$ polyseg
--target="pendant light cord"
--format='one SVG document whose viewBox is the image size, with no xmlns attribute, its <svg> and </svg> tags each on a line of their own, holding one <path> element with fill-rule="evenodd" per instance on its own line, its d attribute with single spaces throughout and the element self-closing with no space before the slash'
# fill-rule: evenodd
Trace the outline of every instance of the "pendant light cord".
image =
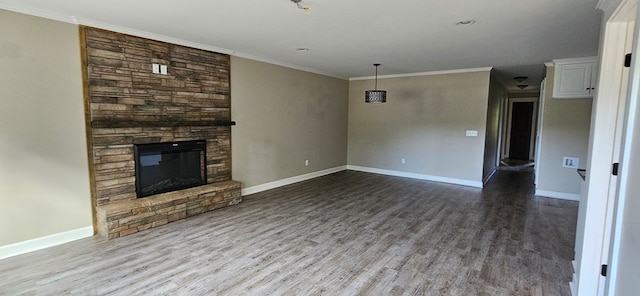
<svg viewBox="0 0 640 296">
<path fill-rule="evenodd" d="M 381 64 L 378 63 L 374 64 L 375 68 L 375 85 L 374 90 L 377 91 L 377 82 L 378 68 L 380 65 Z"/>
<path fill-rule="evenodd" d="M 378 71 L 378 67 L 376 64 L 375 79 L 375 85 L 374 90 L 378 91 L 377 90 L 377 79 Z"/>
</svg>

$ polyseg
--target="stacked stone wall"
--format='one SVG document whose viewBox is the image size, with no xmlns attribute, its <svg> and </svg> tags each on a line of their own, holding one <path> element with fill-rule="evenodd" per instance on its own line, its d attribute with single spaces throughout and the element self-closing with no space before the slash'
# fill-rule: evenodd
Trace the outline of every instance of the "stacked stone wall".
<svg viewBox="0 0 640 296">
<path fill-rule="evenodd" d="M 149 210 L 144 213 L 147 217 L 135 227 L 114 226 L 114 216 L 109 217 L 109 207 L 122 211 L 123 207 L 132 206 L 131 211 L 141 211 L 136 202 L 133 146 L 137 144 L 199 140 L 207 140 L 206 167 L 208 184 L 231 181 L 231 135 L 230 60 L 228 55 L 196 49 L 89 27 L 80 27 L 85 89 L 85 115 L 87 123 L 93 202 L 96 212 L 96 222 L 101 234 L 111 238 L 128 234 L 179 218 L 189 217 L 188 212 L 202 212 L 241 201 L 239 184 L 230 189 L 226 185 L 220 193 L 234 197 L 230 200 L 219 200 L 214 207 L 206 206 L 181 212 L 188 205 L 172 202 L 169 216 L 164 211 L 151 215 L 158 211 Z M 166 74 L 153 72 L 154 64 L 166 67 Z M 155 204 L 156 195 L 141 199 Z M 216 195 L 215 185 L 213 191 L 204 196 Z M 159 203 L 167 210 L 166 204 Z"/>
</svg>

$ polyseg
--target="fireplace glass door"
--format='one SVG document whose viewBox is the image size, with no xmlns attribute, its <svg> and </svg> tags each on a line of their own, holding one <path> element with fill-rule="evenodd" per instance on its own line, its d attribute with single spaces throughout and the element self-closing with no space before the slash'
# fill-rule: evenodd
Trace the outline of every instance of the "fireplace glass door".
<svg viewBox="0 0 640 296">
<path fill-rule="evenodd" d="M 136 188 L 137 197 L 139 198 L 161 193 L 198 186 L 206 184 L 206 141 L 202 140 L 196 141 L 172 142 L 134 145 Z"/>
</svg>

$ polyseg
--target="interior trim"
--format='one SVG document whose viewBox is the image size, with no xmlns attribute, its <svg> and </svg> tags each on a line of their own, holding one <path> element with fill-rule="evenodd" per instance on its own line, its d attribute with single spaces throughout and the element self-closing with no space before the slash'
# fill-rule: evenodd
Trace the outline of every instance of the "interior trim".
<svg viewBox="0 0 640 296">
<path fill-rule="evenodd" d="M 492 178 L 497 171 L 497 167 L 494 167 L 492 171 L 484 178 L 482 182 L 483 184 L 483 186 Z"/>
<path fill-rule="evenodd" d="M 34 16 L 74 24 L 97 28 L 154 40 L 215 52 L 266 63 L 293 69 L 308 72 L 340 79 L 346 79 L 346 78 L 324 73 L 318 70 L 301 67 L 281 62 L 227 49 L 167 36 L 115 25 L 83 18 L 77 18 L 73 16 L 46 11 L 24 6 L 0 3 L 0 9 L 2 9 Z"/>
<path fill-rule="evenodd" d="M 93 226 L 89 226 L 77 229 L 54 234 L 29 240 L 3 246 L 0 246 L 0 259 L 3 259 L 39 250 L 51 247 L 84 238 L 90 237 L 94 235 L 94 230 Z"/>
<path fill-rule="evenodd" d="M 545 197 L 574 201 L 580 201 L 581 197 L 580 194 L 569 193 L 561 192 L 550 191 L 546 190 L 542 190 L 536 189 L 535 191 L 535 195 Z"/>
<path fill-rule="evenodd" d="M 419 76 L 440 75 L 453 74 L 464 73 L 483 72 L 487 72 L 491 71 L 493 67 L 482 67 L 478 68 L 456 69 L 437 71 L 422 72 L 401 74 L 383 75 L 377 75 L 378 79 L 393 78 L 397 78 Z M 355 77 L 349 78 L 350 81 L 361 80 L 367 80 L 374 79 L 374 76 L 368 76 L 364 77 Z"/>
<path fill-rule="evenodd" d="M 421 174 L 405 172 L 382 169 L 367 167 L 348 165 L 347 168 L 349 170 L 359 171 L 373 173 L 386 175 L 416 179 L 439 182 L 474 187 L 483 188 L 483 183 L 480 181 L 476 181 L 461 179 L 452 178 L 437 176 Z"/>
<path fill-rule="evenodd" d="M 331 168 L 323 170 L 301 175 L 283 179 L 258 185 L 245 188 L 242 189 L 242 196 L 248 195 L 272 189 L 284 186 L 303 181 L 322 176 L 345 170 L 347 169 L 347 166 L 339 166 L 337 167 Z"/>
<path fill-rule="evenodd" d="M 96 28 L 103 29 L 136 36 L 179 45 L 226 54 L 233 54 L 233 50 L 217 47 L 195 42 L 188 41 L 181 39 L 147 32 L 88 19 L 73 17 L 75 16 L 54 13 L 25 6 L 6 4 L 0 4 L 0 9 L 5 9 L 11 11 L 44 18 L 78 25 L 82 25 Z"/>
<path fill-rule="evenodd" d="M 77 20 L 72 16 L 67 15 L 63 14 L 55 13 L 49 11 L 38 9 L 33 8 L 25 6 L 5 3 L 0 3 L 0 9 L 2 9 L 15 12 L 29 15 L 58 21 L 68 23 L 74 24 L 78 24 Z"/>
</svg>

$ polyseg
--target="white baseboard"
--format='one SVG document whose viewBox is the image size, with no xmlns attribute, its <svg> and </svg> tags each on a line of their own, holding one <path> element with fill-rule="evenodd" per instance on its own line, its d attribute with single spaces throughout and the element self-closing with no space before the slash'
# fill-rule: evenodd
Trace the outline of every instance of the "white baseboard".
<svg viewBox="0 0 640 296">
<path fill-rule="evenodd" d="M 480 181 L 476 181 L 444 177 L 412 173 L 397 171 L 382 169 L 350 165 L 347 165 L 347 169 L 350 170 L 366 172 L 387 175 L 410 178 L 424 180 L 440 182 L 466 186 L 482 188 L 484 184 Z"/>
<path fill-rule="evenodd" d="M 494 168 L 490 174 L 488 174 L 488 176 L 484 178 L 482 182 L 483 184 L 483 186 L 490 180 L 493 175 L 497 172 L 497 168 Z"/>
<path fill-rule="evenodd" d="M 539 196 L 548 197 L 559 199 L 575 201 L 580 201 L 581 197 L 580 194 L 567 193 L 563 192 L 559 192 L 543 190 L 536 189 L 535 191 L 535 195 Z"/>
<path fill-rule="evenodd" d="M 573 281 L 569 282 L 569 286 L 571 293 L 572 296 L 577 296 L 577 280 L 576 278 L 577 264 L 575 260 L 572 260 L 573 273 L 572 280 Z"/>
<path fill-rule="evenodd" d="M 242 194 L 243 196 L 252 194 L 276 188 L 307 180 L 341 171 L 346 170 L 348 166 L 341 166 L 301 175 L 292 177 L 263 184 L 249 187 L 242 189 Z"/>
<path fill-rule="evenodd" d="M 94 236 L 94 231 L 92 226 L 86 227 L 50 235 L 25 241 L 3 246 L 0 246 L 0 259 L 6 258 L 51 247 L 84 238 Z"/>
</svg>

